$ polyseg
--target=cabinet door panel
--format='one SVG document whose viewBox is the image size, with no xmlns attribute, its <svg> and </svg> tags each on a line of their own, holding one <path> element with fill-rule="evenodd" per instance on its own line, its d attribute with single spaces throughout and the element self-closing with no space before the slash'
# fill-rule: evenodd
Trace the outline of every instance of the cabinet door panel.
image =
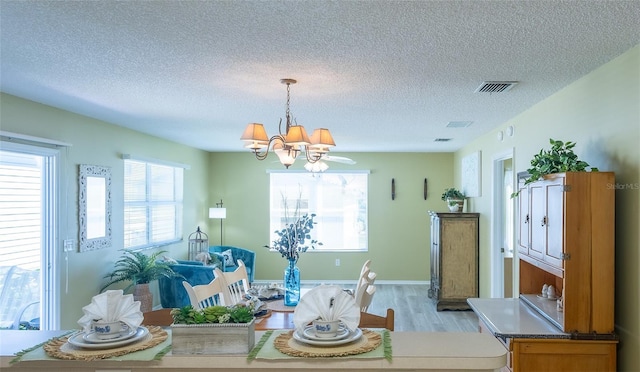
<svg viewBox="0 0 640 372">
<path fill-rule="evenodd" d="M 431 251 L 430 263 L 431 267 L 431 289 L 439 288 L 440 268 L 440 251 L 439 247 L 440 237 L 439 229 L 440 231 L 439 219 L 432 217 L 431 234 L 432 234 Z"/>
<path fill-rule="evenodd" d="M 546 206 L 545 189 L 542 182 L 539 182 L 530 186 L 531 206 L 530 218 L 531 230 L 531 243 L 529 249 L 529 255 L 539 259 L 543 259 L 547 237 L 546 218 Z"/>
<path fill-rule="evenodd" d="M 477 296 L 477 241 L 478 227 L 476 219 L 443 219 L 440 223 L 442 224 L 441 231 L 441 267 L 443 275 L 440 282 L 440 288 L 442 292 L 442 298 L 467 298 Z"/>
<path fill-rule="evenodd" d="M 517 246 L 520 253 L 528 254 L 530 242 L 530 205 L 529 188 L 523 185 L 522 181 L 519 187 L 518 206 L 518 233 Z"/>
<path fill-rule="evenodd" d="M 563 250 L 563 229 L 564 223 L 563 219 L 564 213 L 564 185 L 561 178 L 560 182 L 555 182 L 547 185 L 547 240 L 546 251 L 543 259 L 550 264 L 559 268 L 563 269 L 563 262 L 562 258 Z"/>
</svg>

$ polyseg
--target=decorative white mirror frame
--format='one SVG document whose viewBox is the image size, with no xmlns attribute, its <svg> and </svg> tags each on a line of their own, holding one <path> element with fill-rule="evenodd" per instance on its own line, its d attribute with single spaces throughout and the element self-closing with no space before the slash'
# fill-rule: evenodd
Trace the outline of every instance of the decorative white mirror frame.
<svg viewBox="0 0 640 372">
<path fill-rule="evenodd" d="M 95 250 L 110 247 L 112 239 L 111 224 L 111 168 L 93 165 L 79 164 L 79 248 L 80 252 Z"/>
</svg>

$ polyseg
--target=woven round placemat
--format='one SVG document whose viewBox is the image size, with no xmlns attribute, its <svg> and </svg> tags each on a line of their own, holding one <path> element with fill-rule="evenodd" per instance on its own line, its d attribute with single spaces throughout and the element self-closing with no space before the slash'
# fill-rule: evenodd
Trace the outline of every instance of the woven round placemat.
<svg viewBox="0 0 640 372">
<path fill-rule="evenodd" d="M 270 301 L 266 302 L 267 304 L 267 308 L 278 312 L 294 312 L 295 310 L 295 306 L 288 306 L 284 305 L 284 301 L 283 299 L 279 299 L 279 300 Z"/>
<path fill-rule="evenodd" d="M 59 338 L 53 339 L 43 345 L 43 348 L 49 356 L 60 359 L 75 360 L 82 360 L 89 361 L 103 359 L 127 354 L 133 352 L 150 348 L 159 344 L 166 340 L 168 336 L 167 332 L 160 327 L 156 326 L 145 326 L 150 331 L 142 340 L 133 343 L 114 348 L 94 350 L 95 349 L 85 349 L 71 345 L 67 342 L 68 338 L 74 336 L 75 334 Z"/>
<path fill-rule="evenodd" d="M 382 338 L 380 334 L 366 329 L 362 329 L 363 336 L 356 340 L 347 344 L 332 346 L 316 346 L 305 344 L 294 339 L 293 334 L 294 330 L 278 335 L 274 341 L 274 345 L 277 350 L 285 354 L 290 356 L 314 358 L 315 357 L 335 357 L 362 354 L 373 350 L 382 344 Z"/>
</svg>

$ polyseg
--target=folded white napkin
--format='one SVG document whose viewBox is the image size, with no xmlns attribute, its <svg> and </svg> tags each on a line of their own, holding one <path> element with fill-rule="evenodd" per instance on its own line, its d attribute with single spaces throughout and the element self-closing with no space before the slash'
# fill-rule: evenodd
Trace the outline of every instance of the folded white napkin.
<svg viewBox="0 0 640 372">
<path fill-rule="evenodd" d="M 107 290 L 107 291 L 93 297 L 90 304 L 83 307 L 84 316 L 78 320 L 78 324 L 82 327 L 85 332 L 91 332 L 91 324 L 93 320 L 102 320 L 106 322 L 117 321 L 122 321 L 132 329 L 137 329 L 143 321 L 143 315 L 140 309 L 140 301 L 133 301 L 133 294 L 123 295 L 123 290 Z"/>
<path fill-rule="evenodd" d="M 312 289 L 303 296 L 300 300 L 294 311 L 294 325 L 297 331 L 303 332 L 306 325 L 319 318 L 323 320 L 341 320 L 347 328 L 352 331 L 358 327 L 360 319 L 360 311 L 355 302 L 354 298 L 344 291 L 340 286 L 332 285 L 320 285 Z"/>
</svg>

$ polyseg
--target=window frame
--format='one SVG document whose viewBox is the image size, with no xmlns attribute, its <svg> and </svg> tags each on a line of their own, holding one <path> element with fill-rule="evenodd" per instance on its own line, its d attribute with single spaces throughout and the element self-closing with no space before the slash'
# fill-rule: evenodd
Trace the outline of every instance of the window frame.
<svg viewBox="0 0 640 372">
<path fill-rule="evenodd" d="M 338 248 L 330 243 L 331 239 L 322 237 L 333 237 L 339 235 L 332 231 L 327 231 L 327 224 L 323 224 L 322 218 L 329 218 L 321 210 L 341 211 L 341 215 L 332 214 L 334 222 L 337 217 L 344 226 L 345 210 L 330 206 L 316 206 L 322 202 L 322 196 L 328 190 L 321 190 L 315 193 L 310 190 L 298 189 L 297 195 L 316 196 L 315 198 L 305 198 L 301 204 L 301 214 L 307 213 L 316 213 L 316 226 L 311 232 L 311 237 L 323 243 L 306 252 L 329 253 L 368 252 L 368 208 L 369 178 L 370 170 L 330 170 L 320 173 L 313 173 L 302 170 L 268 170 L 270 178 L 269 185 L 269 242 L 273 242 L 277 237 L 275 230 L 281 230 L 284 226 L 275 222 L 284 218 L 282 211 L 282 196 L 280 192 L 276 195 L 272 189 L 274 185 L 274 177 L 280 175 L 308 177 L 315 179 L 329 175 L 364 176 L 362 192 L 365 194 L 361 197 L 357 198 L 358 202 L 351 201 L 358 204 L 357 211 L 350 220 L 352 224 L 358 224 L 364 227 L 362 233 L 351 234 L 351 239 L 358 242 L 359 247 L 343 247 Z M 287 189 L 287 203 L 290 210 L 295 207 L 295 199 L 291 197 L 301 185 L 298 182 L 298 186 Z M 274 215 L 276 211 L 281 213 Z M 341 243 L 344 244 L 344 236 Z"/>
<path fill-rule="evenodd" d="M 40 298 L 39 308 L 40 318 L 40 330 L 58 329 L 60 322 L 60 292 L 57 284 L 60 279 L 60 266 L 56 249 L 59 235 L 60 223 L 60 194 L 60 151 L 58 147 L 65 147 L 69 145 L 62 143 L 55 143 L 35 137 L 30 137 L 26 140 L 17 136 L 23 143 L 2 140 L 0 148 L 4 151 L 40 157 L 43 165 L 40 169 L 41 179 L 40 239 Z"/>
<path fill-rule="evenodd" d="M 123 248 L 133 250 L 143 250 L 176 243 L 183 240 L 183 233 L 182 229 L 184 204 L 184 170 L 189 168 L 183 165 L 150 159 L 135 158 L 125 154 L 124 159 L 124 197 Z M 152 174 L 154 168 L 169 168 L 173 170 L 172 185 L 172 197 L 159 200 L 153 190 L 159 184 L 154 184 Z M 130 183 L 128 171 L 128 162 L 141 164 L 145 166 L 144 179 L 144 199 L 127 199 L 134 190 L 128 187 L 134 187 Z M 173 216 L 171 224 L 174 232 L 172 237 L 167 239 L 154 239 L 154 227 L 159 223 L 169 224 L 169 218 L 154 220 L 153 213 L 159 207 L 174 207 Z M 128 213 L 132 213 L 131 208 L 144 208 L 144 229 L 138 229 L 137 234 L 144 232 L 144 244 L 131 244 L 132 238 L 128 236 L 137 232 L 129 227 L 130 223 Z M 157 197 L 152 200 L 153 194 Z"/>
</svg>

